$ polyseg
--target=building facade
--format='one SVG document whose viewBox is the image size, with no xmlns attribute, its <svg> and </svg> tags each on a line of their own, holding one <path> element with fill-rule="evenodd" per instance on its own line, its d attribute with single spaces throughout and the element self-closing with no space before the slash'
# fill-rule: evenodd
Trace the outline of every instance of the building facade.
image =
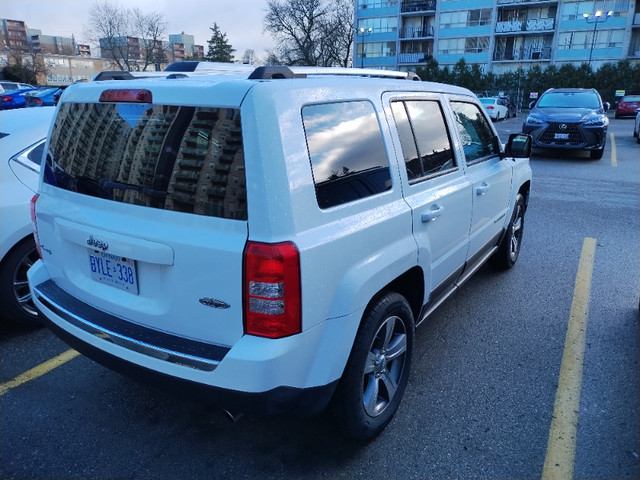
<svg viewBox="0 0 640 480">
<path fill-rule="evenodd" d="M 355 0 L 354 66 L 398 70 L 415 70 L 433 57 L 442 66 L 453 65 L 463 58 L 467 63 L 480 65 L 486 73 L 500 74 L 522 68 L 527 69 L 534 65 L 540 66 L 588 63 L 595 69 L 608 62 L 615 62 L 625 59 L 640 61 L 640 0 L 544 0 L 540 1 L 522 0 Z"/>
</svg>

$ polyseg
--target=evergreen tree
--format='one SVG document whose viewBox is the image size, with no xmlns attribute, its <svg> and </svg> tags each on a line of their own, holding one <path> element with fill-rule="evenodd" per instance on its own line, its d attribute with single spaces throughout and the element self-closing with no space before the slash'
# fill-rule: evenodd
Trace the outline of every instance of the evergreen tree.
<svg viewBox="0 0 640 480">
<path fill-rule="evenodd" d="M 235 51 L 227 40 L 226 34 L 221 31 L 214 21 L 214 26 L 209 28 L 212 32 L 212 36 L 210 40 L 208 40 L 208 51 L 205 57 L 206 61 L 219 62 L 234 62 L 233 52 Z"/>
</svg>

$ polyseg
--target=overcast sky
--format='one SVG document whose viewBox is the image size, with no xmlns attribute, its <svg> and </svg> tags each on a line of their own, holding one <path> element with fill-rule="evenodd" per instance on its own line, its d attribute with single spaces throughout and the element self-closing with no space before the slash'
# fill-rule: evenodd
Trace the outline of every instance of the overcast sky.
<svg viewBox="0 0 640 480">
<path fill-rule="evenodd" d="M 236 51 L 234 55 L 236 59 L 240 59 L 246 49 L 253 49 L 258 56 L 266 56 L 265 50 L 273 47 L 273 41 L 270 35 L 264 32 L 264 19 L 267 0 L 107 0 L 128 8 L 139 8 L 144 11 L 153 11 L 162 14 L 168 23 L 167 35 L 185 32 L 194 36 L 196 44 L 204 46 L 206 54 L 208 41 L 211 37 L 210 27 L 217 23 L 222 32 L 226 33 L 228 41 Z M 78 43 L 88 43 L 87 32 L 91 8 L 95 0 L 0 0 L 0 18 L 25 21 L 28 28 L 39 29 L 45 35 L 69 37 L 73 35 Z"/>
</svg>

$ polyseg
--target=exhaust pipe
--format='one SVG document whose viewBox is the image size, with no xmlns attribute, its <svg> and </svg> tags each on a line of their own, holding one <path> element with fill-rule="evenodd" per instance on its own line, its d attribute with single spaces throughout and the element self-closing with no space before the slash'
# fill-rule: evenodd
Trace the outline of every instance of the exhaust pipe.
<svg viewBox="0 0 640 480">
<path fill-rule="evenodd" d="M 225 409 L 222 410 L 226 417 L 230 422 L 235 423 L 240 420 L 244 414 L 243 413 L 235 412 Z"/>
</svg>

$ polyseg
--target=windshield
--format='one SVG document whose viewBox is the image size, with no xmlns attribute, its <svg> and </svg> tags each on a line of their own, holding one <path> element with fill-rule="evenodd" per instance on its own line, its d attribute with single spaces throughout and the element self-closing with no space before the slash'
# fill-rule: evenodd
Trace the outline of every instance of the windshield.
<svg viewBox="0 0 640 480">
<path fill-rule="evenodd" d="M 543 95 L 536 106 L 537 107 L 573 108 L 582 108 L 599 109 L 601 106 L 599 99 L 596 93 L 592 92 L 551 92 Z"/>
</svg>

